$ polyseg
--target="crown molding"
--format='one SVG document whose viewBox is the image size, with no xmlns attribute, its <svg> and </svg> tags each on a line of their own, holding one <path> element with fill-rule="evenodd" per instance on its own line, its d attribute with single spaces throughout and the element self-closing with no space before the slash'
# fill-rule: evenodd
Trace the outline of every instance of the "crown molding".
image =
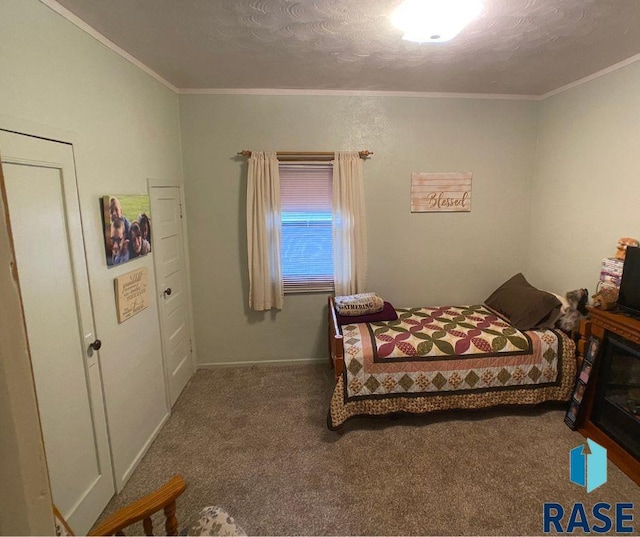
<svg viewBox="0 0 640 537">
<path fill-rule="evenodd" d="M 160 75 L 128 53 L 95 29 L 61 5 L 55 0 L 38 0 L 43 4 L 67 20 L 111 50 L 143 71 L 177 94 L 179 89 L 169 82 Z"/>
<path fill-rule="evenodd" d="M 626 59 L 578 80 L 558 88 L 540 96 L 537 100 L 544 100 L 555 95 L 562 93 L 571 89 L 582 85 L 601 77 L 640 61 L 640 54 L 637 54 Z"/>
<path fill-rule="evenodd" d="M 465 93 L 430 92 L 393 91 L 345 90 L 296 89 L 250 88 L 227 88 L 223 89 L 209 88 L 178 89 L 178 93 L 188 95 L 254 95 L 277 96 L 342 96 L 365 97 L 397 97 L 430 98 L 477 99 L 522 100 L 538 100 L 539 96 L 527 95 L 497 94 Z"/>
</svg>

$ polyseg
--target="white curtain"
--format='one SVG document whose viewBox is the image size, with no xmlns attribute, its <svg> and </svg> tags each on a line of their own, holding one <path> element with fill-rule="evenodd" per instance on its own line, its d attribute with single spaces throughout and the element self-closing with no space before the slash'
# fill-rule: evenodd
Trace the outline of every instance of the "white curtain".
<svg viewBox="0 0 640 537">
<path fill-rule="evenodd" d="M 333 164 L 333 203 L 334 233 L 334 282 L 336 295 L 349 295 L 365 291 L 366 282 L 367 262 L 366 228 L 364 198 L 363 162 L 357 151 L 336 152 Z"/>
<path fill-rule="evenodd" d="M 267 152 L 253 151 L 248 163 L 247 206 L 247 231 L 249 282 L 249 307 L 254 310 L 262 311 L 274 308 L 282 310 L 284 295 L 281 262 L 281 226 L 279 173 L 276 152 Z"/>
</svg>

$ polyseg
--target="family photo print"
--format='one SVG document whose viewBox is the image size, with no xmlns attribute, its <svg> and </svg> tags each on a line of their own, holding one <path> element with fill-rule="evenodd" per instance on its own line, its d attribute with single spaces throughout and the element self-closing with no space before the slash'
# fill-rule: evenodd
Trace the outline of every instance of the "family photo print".
<svg viewBox="0 0 640 537">
<path fill-rule="evenodd" d="M 148 195 L 105 195 L 100 199 L 103 224 L 106 261 L 109 267 L 122 264 L 149 253 L 151 249 L 151 233 L 150 200 Z"/>
</svg>

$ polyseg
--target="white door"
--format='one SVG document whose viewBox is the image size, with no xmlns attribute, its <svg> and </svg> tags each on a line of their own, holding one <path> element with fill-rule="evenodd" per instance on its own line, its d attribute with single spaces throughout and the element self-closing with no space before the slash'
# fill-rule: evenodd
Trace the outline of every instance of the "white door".
<svg viewBox="0 0 640 537">
<path fill-rule="evenodd" d="M 157 278 L 161 319 L 161 324 L 166 373 L 171 405 L 175 402 L 195 370 L 192 355 L 190 314 L 185 266 L 180 187 L 170 186 L 163 187 L 151 186 L 151 210 L 152 216 L 151 233 Z"/>
<path fill-rule="evenodd" d="M 53 501 L 77 535 L 86 534 L 115 492 L 109 449 L 98 354 L 93 347 L 99 347 L 94 329 L 79 208 L 72 146 L 0 130 L 0 149 L 19 279 L 46 456 Z"/>
</svg>

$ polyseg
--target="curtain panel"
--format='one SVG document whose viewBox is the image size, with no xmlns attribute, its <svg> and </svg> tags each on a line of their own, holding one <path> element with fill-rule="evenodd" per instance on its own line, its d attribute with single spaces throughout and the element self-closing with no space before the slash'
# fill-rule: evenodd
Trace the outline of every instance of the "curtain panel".
<svg viewBox="0 0 640 537">
<path fill-rule="evenodd" d="M 247 232 L 249 283 L 249 308 L 258 311 L 265 311 L 273 308 L 282 310 L 284 298 L 281 258 L 281 220 L 279 175 L 278 160 L 275 152 L 253 151 L 248 163 L 247 202 Z"/>
<path fill-rule="evenodd" d="M 357 151 L 337 151 L 333 163 L 334 261 L 334 277 L 335 295 L 348 295 L 364 292 L 366 285 L 367 263 L 366 221 L 365 216 L 363 166 L 362 160 Z"/>
</svg>

